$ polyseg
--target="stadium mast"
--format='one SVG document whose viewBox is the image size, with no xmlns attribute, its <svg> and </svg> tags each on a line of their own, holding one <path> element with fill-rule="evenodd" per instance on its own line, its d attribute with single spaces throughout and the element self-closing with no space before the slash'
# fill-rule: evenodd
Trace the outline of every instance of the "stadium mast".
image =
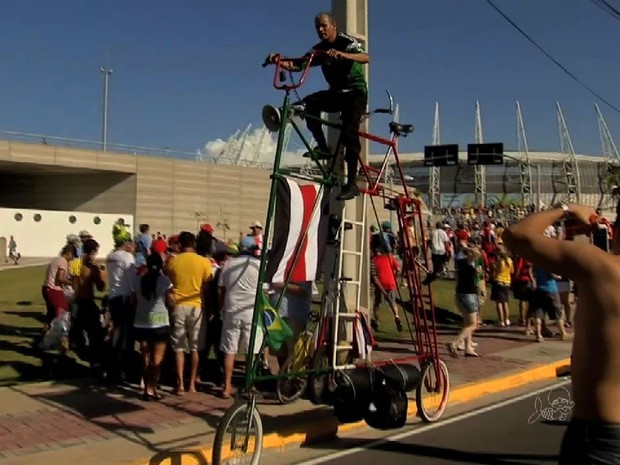
<svg viewBox="0 0 620 465">
<path fill-rule="evenodd" d="M 486 171 L 484 165 L 475 165 L 475 195 L 476 205 L 479 206 L 486 207 Z M 477 144 L 483 143 L 483 135 L 480 106 L 479 101 L 476 101 L 475 131 L 475 140 Z"/>
<path fill-rule="evenodd" d="M 531 164 L 529 158 L 529 151 L 520 104 L 518 100 L 516 103 L 517 121 L 517 133 L 519 160 L 518 163 L 520 178 L 521 195 L 523 206 L 530 205 L 532 204 L 532 175 Z"/>
<path fill-rule="evenodd" d="M 243 150 L 245 146 L 249 133 L 252 127 L 252 124 L 248 124 L 248 125 L 241 135 L 241 139 L 236 148 L 237 153 L 235 159 L 235 165 L 247 165 L 247 161 L 243 157 Z"/>
<path fill-rule="evenodd" d="M 556 102 L 560 136 L 561 150 L 565 157 L 562 163 L 562 168 L 564 180 L 566 187 L 567 200 L 570 202 L 579 202 L 581 195 L 580 176 L 579 169 L 575 153 L 566 122 L 559 102 Z"/>
<path fill-rule="evenodd" d="M 431 166 L 429 169 L 429 205 L 432 213 L 438 212 L 440 207 L 440 167 Z M 435 102 L 435 109 L 434 122 L 432 136 L 432 145 L 440 145 L 441 138 L 440 119 L 440 114 L 439 103 Z"/>
<path fill-rule="evenodd" d="M 222 149 L 214 158 L 214 163 L 218 163 L 221 161 L 226 162 L 230 161 L 229 155 L 230 157 L 230 150 L 233 145 L 233 143 L 239 135 L 241 131 L 237 129 L 229 138 L 225 143 Z"/>
<path fill-rule="evenodd" d="M 267 136 L 268 130 L 264 125 L 261 131 L 260 137 L 256 146 L 254 155 L 251 161 L 251 166 L 260 166 L 261 164 L 260 156 L 265 137 Z"/>
<path fill-rule="evenodd" d="M 602 114 L 598 105 L 595 103 L 595 108 L 597 115 L 598 124 L 602 147 L 603 155 L 605 162 L 600 166 L 599 173 L 599 180 L 601 195 L 599 206 L 600 208 L 605 200 L 605 195 L 607 191 L 606 187 L 608 187 L 606 182 L 610 176 L 616 177 L 620 170 L 620 157 L 614 141 L 605 119 Z"/>
</svg>

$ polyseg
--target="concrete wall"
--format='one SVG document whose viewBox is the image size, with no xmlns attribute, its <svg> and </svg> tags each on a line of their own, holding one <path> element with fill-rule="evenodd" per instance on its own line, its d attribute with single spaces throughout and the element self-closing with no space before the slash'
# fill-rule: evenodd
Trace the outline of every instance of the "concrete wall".
<svg viewBox="0 0 620 465">
<path fill-rule="evenodd" d="M 135 214 L 135 226 L 145 222 L 151 225 L 151 231 L 170 234 L 185 230 L 196 231 L 200 223 L 211 223 L 216 229 L 218 235 L 237 238 L 240 232 L 247 233 L 249 225 L 255 221 L 265 222 L 270 184 L 270 171 L 260 169 L 163 158 L 152 156 L 133 155 L 40 144 L 0 141 L 0 205 L 6 207 L 33 208 Z M 35 166 L 43 167 L 49 173 L 33 174 Z M 74 169 L 91 170 L 87 173 L 69 174 Z M 4 170 L 2 162 L 10 162 L 13 168 Z M 230 225 L 230 230 L 226 231 L 217 223 Z M 18 176 L 13 171 L 16 163 L 20 166 Z"/>
<path fill-rule="evenodd" d="M 100 244 L 100 255 L 103 256 L 113 249 L 112 234 L 112 224 L 122 217 L 126 224 L 133 226 L 134 222 L 133 215 L 120 213 L 116 214 L 107 214 L 87 212 L 65 211 L 51 211 L 40 209 L 22 209 L 0 208 L 0 237 L 4 237 L 7 241 L 12 234 L 18 245 L 18 251 L 25 257 L 48 257 L 57 256 L 65 242 L 67 234 L 76 234 L 83 230 L 87 230 Z M 40 220 L 36 222 L 35 215 L 40 215 Z M 75 216 L 75 220 L 72 224 L 70 218 Z M 16 218 L 18 214 L 22 216 L 20 220 Z"/>
<path fill-rule="evenodd" d="M 247 233 L 249 225 L 257 220 L 264 223 L 267 210 L 270 184 L 269 172 L 261 169 L 211 164 L 196 162 L 139 157 L 137 167 L 136 224 L 146 223 L 151 225 L 151 230 L 169 234 L 185 230 L 196 231 L 200 223 L 209 223 L 213 225 L 219 237 L 237 238 L 240 232 Z M 230 230 L 224 231 L 223 224 L 229 224 Z"/>
<path fill-rule="evenodd" d="M 0 141 L 0 162 L 5 161 L 19 163 L 28 163 L 46 166 L 52 168 L 56 167 L 73 168 L 129 173 L 136 173 L 136 157 L 130 155 L 60 146 L 6 141 Z"/>
<path fill-rule="evenodd" d="M 101 172 L 94 174 L 42 174 L 4 175 L 0 172 L 0 206 L 12 208 L 28 208 L 49 210 L 86 211 L 105 213 L 114 213 L 135 214 L 136 176 L 132 174 L 108 172 Z"/>
</svg>

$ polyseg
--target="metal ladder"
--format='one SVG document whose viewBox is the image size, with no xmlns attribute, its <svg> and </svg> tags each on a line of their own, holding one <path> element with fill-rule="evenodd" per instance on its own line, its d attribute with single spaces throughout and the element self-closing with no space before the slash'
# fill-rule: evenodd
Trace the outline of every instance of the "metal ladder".
<svg viewBox="0 0 620 465">
<path fill-rule="evenodd" d="M 349 217 L 348 212 L 352 210 L 355 215 L 355 205 L 352 201 L 348 207 L 346 201 L 342 211 L 342 216 L 336 245 L 339 249 L 337 259 L 337 270 L 335 278 L 334 301 L 332 320 L 332 337 L 333 349 L 331 353 L 331 366 L 336 370 L 343 370 L 353 365 L 341 364 L 338 356 L 341 352 L 353 350 L 353 339 L 349 340 L 347 334 L 349 330 L 354 334 L 354 324 L 357 319 L 357 312 L 360 306 L 362 284 L 364 248 L 367 247 L 366 215 L 368 195 L 362 194 L 363 201 L 362 206 L 363 212 L 361 221 Z M 355 265 L 355 276 L 343 276 L 345 260 L 351 256 Z M 354 309 L 347 308 L 346 297 L 347 286 L 355 289 L 355 305 Z M 345 233 L 352 235 L 357 238 L 357 248 L 353 250 L 345 248 Z M 345 332 L 344 339 L 341 332 Z"/>
<path fill-rule="evenodd" d="M 407 231 L 403 235 L 403 261 L 409 268 L 407 279 L 410 300 L 404 303 L 403 308 L 411 313 L 413 325 L 416 329 L 415 347 L 418 354 L 437 353 L 437 342 L 434 317 L 429 318 L 429 314 L 434 315 L 434 303 L 430 286 L 423 284 L 421 277 L 422 268 L 429 269 L 428 255 L 422 245 L 423 258 L 422 262 L 413 256 L 407 228 L 409 219 L 413 220 L 414 235 L 418 240 L 418 244 L 422 243 L 425 236 L 425 228 L 423 216 L 419 204 L 413 199 L 400 196 L 393 198 L 393 204 L 396 208 L 399 226 L 402 231 Z"/>
</svg>

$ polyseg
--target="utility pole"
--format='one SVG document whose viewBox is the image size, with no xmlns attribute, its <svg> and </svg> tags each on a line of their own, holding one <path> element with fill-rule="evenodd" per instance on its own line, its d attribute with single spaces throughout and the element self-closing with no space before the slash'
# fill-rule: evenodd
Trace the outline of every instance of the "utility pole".
<svg viewBox="0 0 620 465">
<path fill-rule="evenodd" d="M 104 152 L 107 150 L 108 124 L 108 112 L 109 90 L 109 80 L 114 70 L 102 67 L 100 70 L 104 77 L 104 93 L 103 116 L 102 145 L 102 148 Z"/>
</svg>

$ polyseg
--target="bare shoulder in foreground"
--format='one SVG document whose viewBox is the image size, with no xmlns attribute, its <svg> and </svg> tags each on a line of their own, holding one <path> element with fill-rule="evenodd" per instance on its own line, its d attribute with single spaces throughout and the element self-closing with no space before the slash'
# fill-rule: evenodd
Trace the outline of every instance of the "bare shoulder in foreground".
<svg viewBox="0 0 620 465">
<path fill-rule="evenodd" d="M 545 228 L 563 220 L 567 226 L 585 231 L 592 230 L 595 214 L 591 207 L 571 204 L 533 214 L 507 229 L 503 235 L 504 243 L 511 252 L 530 261 L 539 268 L 572 280 L 577 284 L 578 293 L 571 369 L 574 406 L 573 415 L 565 434 L 560 455 L 560 464 L 620 463 L 620 232 L 618 218 L 615 222 L 611 254 L 597 247 L 586 240 L 559 240 L 545 236 Z M 610 461 L 599 462 L 600 456 Z"/>
</svg>

